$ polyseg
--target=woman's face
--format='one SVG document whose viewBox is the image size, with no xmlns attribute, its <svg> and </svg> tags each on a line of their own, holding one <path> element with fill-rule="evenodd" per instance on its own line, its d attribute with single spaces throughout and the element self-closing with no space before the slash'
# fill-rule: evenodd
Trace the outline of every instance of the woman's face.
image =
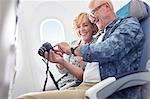
<svg viewBox="0 0 150 99">
<path fill-rule="evenodd" d="M 92 39 L 93 29 L 92 25 L 88 19 L 89 18 L 84 17 L 81 21 L 77 26 L 76 31 L 77 34 L 80 39 L 86 42 L 88 42 Z"/>
</svg>

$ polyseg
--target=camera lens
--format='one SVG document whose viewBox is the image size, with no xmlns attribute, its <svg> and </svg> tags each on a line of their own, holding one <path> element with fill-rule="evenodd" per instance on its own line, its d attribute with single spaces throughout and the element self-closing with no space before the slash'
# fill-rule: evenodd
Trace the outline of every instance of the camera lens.
<svg viewBox="0 0 150 99">
<path fill-rule="evenodd" d="M 51 44 L 47 42 L 45 43 L 39 48 L 38 53 L 40 56 L 44 57 L 44 52 L 47 51 L 48 52 L 52 49 L 53 51 L 53 48 Z"/>
<path fill-rule="evenodd" d="M 44 47 L 40 47 L 40 50 L 39 48 L 38 53 L 40 56 L 44 56 L 45 48 Z"/>
</svg>

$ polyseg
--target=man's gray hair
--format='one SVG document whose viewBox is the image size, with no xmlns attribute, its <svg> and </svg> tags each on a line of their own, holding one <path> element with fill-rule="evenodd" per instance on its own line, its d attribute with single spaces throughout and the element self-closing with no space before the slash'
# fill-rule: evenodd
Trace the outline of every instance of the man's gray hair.
<svg viewBox="0 0 150 99">
<path fill-rule="evenodd" d="M 108 3 L 109 4 L 111 9 L 114 11 L 113 5 L 111 0 L 91 0 L 89 7 L 92 6 L 93 5 L 93 4 L 97 6 L 101 5 L 105 3 Z M 91 5 L 91 4 L 92 4 L 92 5 Z"/>
</svg>

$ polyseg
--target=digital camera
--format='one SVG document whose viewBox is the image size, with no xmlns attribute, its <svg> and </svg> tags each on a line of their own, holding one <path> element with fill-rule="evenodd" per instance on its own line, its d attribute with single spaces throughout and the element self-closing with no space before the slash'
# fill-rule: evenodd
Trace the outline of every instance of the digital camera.
<svg viewBox="0 0 150 99">
<path fill-rule="evenodd" d="M 52 46 L 49 42 L 44 43 L 40 48 L 39 47 L 38 54 L 43 57 L 44 57 L 44 53 L 46 50 L 49 54 L 49 52 L 51 49 L 54 50 Z"/>
</svg>

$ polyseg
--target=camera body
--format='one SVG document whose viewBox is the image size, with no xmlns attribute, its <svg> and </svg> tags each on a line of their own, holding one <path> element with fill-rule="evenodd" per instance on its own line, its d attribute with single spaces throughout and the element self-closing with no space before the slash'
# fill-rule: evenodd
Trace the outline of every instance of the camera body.
<svg viewBox="0 0 150 99">
<path fill-rule="evenodd" d="M 39 47 L 38 54 L 43 57 L 44 57 L 44 52 L 47 51 L 49 53 L 50 50 L 54 50 L 52 46 L 49 42 L 44 43 L 40 48 Z"/>
</svg>

